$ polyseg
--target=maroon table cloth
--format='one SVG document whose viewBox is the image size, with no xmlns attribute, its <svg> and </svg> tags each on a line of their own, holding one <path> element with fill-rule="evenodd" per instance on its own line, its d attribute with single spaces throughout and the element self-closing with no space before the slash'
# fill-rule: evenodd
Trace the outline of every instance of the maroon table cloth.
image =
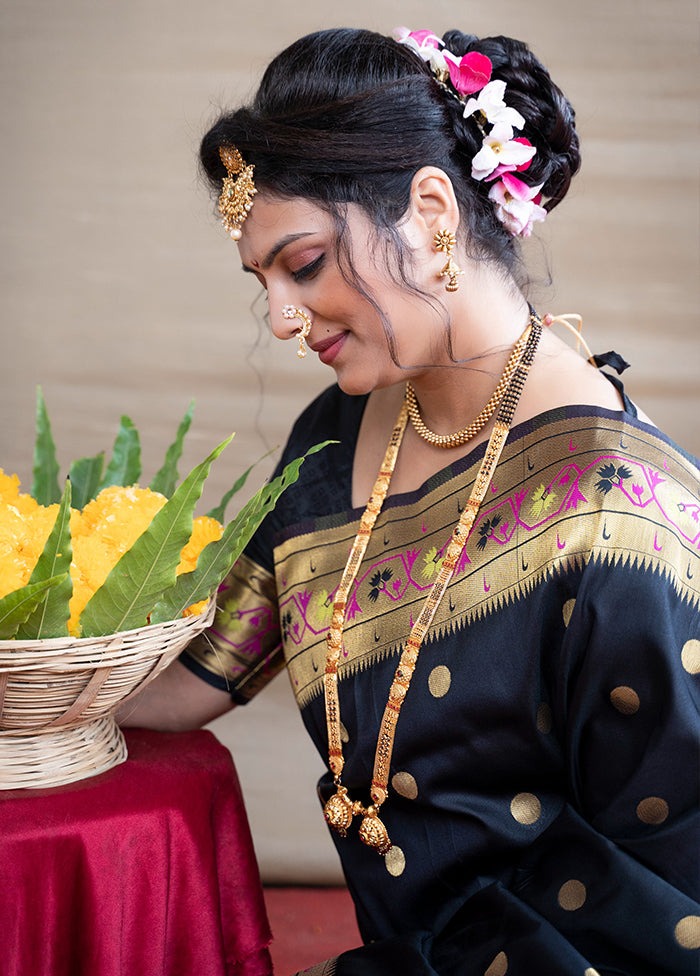
<svg viewBox="0 0 700 976">
<path fill-rule="evenodd" d="M 270 936 L 258 870 L 236 773 L 229 752 L 207 731 L 166 734 L 126 729 L 129 761 L 97 777 L 54 789 L 0 791 L 0 971 L 3 976 L 268 976 L 272 971 L 268 949 Z"/>
</svg>

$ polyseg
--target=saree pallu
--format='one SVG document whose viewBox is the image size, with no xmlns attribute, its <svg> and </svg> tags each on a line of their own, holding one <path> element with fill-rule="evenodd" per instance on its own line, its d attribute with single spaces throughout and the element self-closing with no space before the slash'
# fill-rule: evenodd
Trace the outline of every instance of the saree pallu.
<svg viewBox="0 0 700 976">
<path fill-rule="evenodd" d="M 334 834 L 366 946 L 323 965 L 328 973 L 376 974 L 620 974 L 697 973 L 700 944 L 698 893 L 698 716 L 700 708 L 700 503 L 696 464 L 660 433 L 624 413 L 581 407 L 551 411 L 513 429 L 459 563 L 424 643 L 397 726 L 387 801 L 380 812 L 394 846 L 384 858 L 359 842 L 356 819 L 345 838 Z M 364 400 L 345 397 L 335 388 L 320 397 L 296 426 L 282 464 L 326 436 L 341 437 L 283 498 L 232 575 L 212 631 L 186 653 L 185 664 L 244 703 L 284 662 L 308 731 L 325 760 L 327 747 L 323 684 L 326 637 L 334 595 L 362 513 L 348 504 L 352 457 Z M 387 498 L 348 600 L 339 686 L 345 765 L 342 779 L 352 798 L 367 803 L 378 729 L 402 646 L 440 568 L 442 553 L 471 489 L 483 452 L 483 445 L 430 479 L 419 491 Z M 334 792 L 330 772 L 318 784 L 322 802 Z"/>
</svg>

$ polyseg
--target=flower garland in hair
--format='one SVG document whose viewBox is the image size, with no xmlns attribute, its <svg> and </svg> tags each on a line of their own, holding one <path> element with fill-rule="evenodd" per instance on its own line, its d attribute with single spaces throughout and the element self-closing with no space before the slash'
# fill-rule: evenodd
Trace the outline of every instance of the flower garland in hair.
<svg viewBox="0 0 700 976">
<path fill-rule="evenodd" d="M 473 156 L 471 175 L 476 180 L 493 184 L 488 195 L 495 205 L 497 217 L 512 236 L 530 237 L 534 223 L 545 219 L 547 212 L 541 205 L 543 184 L 532 188 L 513 174 L 527 170 L 537 150 L 526 138 L 513 135 L 524 127 L 526 121 L 519 112 L 503 102 L 507 83 L 500 80 L 491 81 L 492 63 L 488 56 L 472 51 L 460 58 L 448 50 L 441 39 L 428 30 L 413 31 L 399 26 L 393 33 L 395 40 L 409 47 L 427 64 L 443 89 L 462 104 L 464 118 L 473 117 L 483 137 L 481 149 Z"/>
</svg>

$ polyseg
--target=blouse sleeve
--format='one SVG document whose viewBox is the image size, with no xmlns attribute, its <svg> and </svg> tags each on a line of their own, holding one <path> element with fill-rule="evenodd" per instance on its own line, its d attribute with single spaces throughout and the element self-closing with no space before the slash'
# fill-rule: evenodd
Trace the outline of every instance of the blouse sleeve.
<svg viewBox="0 0 700 976">
<path fill-rule="evenodd" d="M 198 636 L 181 655 L 180 659 L 187 668 L 215 687 L 229 691 L 235 704 L 245 704 L 273 678 L 284 666 L 274 576 L 243 553 L 218 591 L 216 616 L 210 628 Z"/>
</svg>

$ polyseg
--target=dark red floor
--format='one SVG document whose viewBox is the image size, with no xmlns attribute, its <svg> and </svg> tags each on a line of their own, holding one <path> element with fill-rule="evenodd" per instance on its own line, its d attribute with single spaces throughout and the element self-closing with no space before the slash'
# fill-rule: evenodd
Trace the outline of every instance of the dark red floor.
<svg viewBox="0 0 700 976">
<path fill-rule="evenodd" d="M 288 976 L 360 944 L 361 940 L 356 924 L 353 904 L 346 888 L 282 887 L 265 887 L 265 900 L 273 936 L 271 951 L 276 976 Z"/>
</svg>

